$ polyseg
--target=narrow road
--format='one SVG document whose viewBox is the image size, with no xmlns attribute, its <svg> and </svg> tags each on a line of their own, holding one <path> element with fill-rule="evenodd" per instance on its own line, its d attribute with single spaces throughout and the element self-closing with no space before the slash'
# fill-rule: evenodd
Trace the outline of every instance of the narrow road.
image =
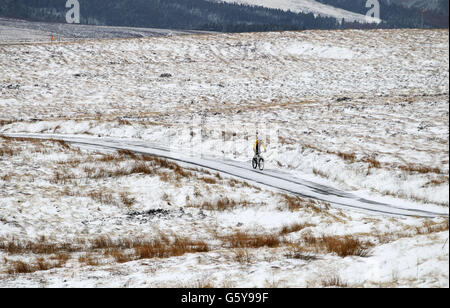
<svg viewBox="0 0 450 308">
<path fill-rule="evenodd" d="M 426 205 L 410 204 L 389 204 L 365 199 L 350 193 L 303 179 L 276 170 L 254 171 L 249 164 L 228 160 L 221 160 L 211 157 L 196 157 L 173 151 L 165 147 L 135 140 L 58 135 L 48 134 L 4 134 L 10 137 L 63 140 L 71 144 L 101 151 L 128 150 L 138 154 L 146 154 L 168 159 L 189 166 L 199 167 L 226 174 L 251 182 L 260 184 L 299 196 L 327 202 L 333 206 L 378 214 L 400 216 L 431 217 L 449 216 L 449 209 L 445 207 L 432 206 L 428 209 Z"/>
</svg>

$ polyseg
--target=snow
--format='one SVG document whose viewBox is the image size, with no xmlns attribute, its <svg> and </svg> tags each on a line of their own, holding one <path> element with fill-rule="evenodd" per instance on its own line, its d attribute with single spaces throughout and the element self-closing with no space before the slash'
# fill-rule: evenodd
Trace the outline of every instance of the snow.
<svg viewBox="0 0 450 308">
<path fill-rule="evenodd" d="M 0 156 L 0 243 L 14 240 L 37 243 L 43 235 L 51 243 L 80 246 L 61 267 L 25 274 L 8 274 L 14 261 L 34 262 L 39 256 L 51 261 L 55 256 L 27 252 L 15 254 L 0 248 L 0 287 L 184 287 L 199 284 L 233 287 L 322 287 L 329 278 L 338 277 L 350 287 L 448 287 L 448 35 L 446 30 L 399 30 L 365 31 L 352 30 L 182 36 L 178 37 L 0 46 L 0 133 L 60 135 L 120 144 L 133 143 L 133 149 L 149 147 L 170 149 L 172 154 L 248 166 L 256 126 L 277 128 L 278 138 L 270 142 L 266 157 L 267 172 L 320 184 L 349 195 L 405 208 L 444 213 L 442 217 L 427 218 L 395 216 L 363 212 L 319 202 L 314 206 L 290 211 L 281 191 L 262 185 L 231 184 L 231 176 L 223 174 L 216 184 L 208 184 L 196 178 L 165 181 L 163 174 L 146 175 L 140 174 L 94 179 L 87 177 L 86 168 L 130 168 L 134 163 L 129 160 L 109 164 L 98 160 L 107 150 L 100 146 L 73 146 L 70 150 L 48 140 L 41 145 L 27 141 L 0 139 L 1 149 L 12 146 L 14 155 Z M 113 239 L 155 239 L 162 234 L 170 238 L 175 236 L 205 240 L 211 247 L 211 251 L 164 258 L 143 259 L 120 263 L 101 250 L 92 250 L 88 244 L 102 235 Z M 273 248 L 263 247 L 240 250 L 222 245 L 220 237 L 240 231 L 259 234 L 279 234 L 283 227 L 294 224 L 310 224 L 303 229 L 283 236 L 291 244 Z M 317 237 L 349 235 L 373 243 L 368 257 L 352 256 L 344 257 L 306 245 L 303 240 L 309 233 Z M 206 201 L 213 202 L 225 197 L 235 200 L 238 205 L 223 212 L 200 207 Z M 290 245 L 301 244 L 315 258 L 311 260 L 290 257 Z M 73 181 L 59 182 L 54 179 L 58 171 L 75 177 Z M 112 199 L 108 202 L 100 202 L 91 192 L 102 192 Z M 91 266 L 80 258 L 89 253 L 100 264 Z M 120 193 L 135 199 L 130 207 L 124 206 Z M 238 259 L 238 253 L 249 253 L 250 263 Z M 420 167 L 432 171 L 421 173 L 413 170 Z M 196 170 L 199 176 L 216 177 Z M 160 78 L 163 73 L 170 73 L 172 78 Z M 370 159 L 380 164 L 371 166 Z M 345 159 L 343 153 L 354 155 Z"/>
<path fill-rule="evenodd" d="M 329 17 L 333 17 L 339 20 L 343 19 L 348 22 L 373 23 L 378 23 L 381 21 L 376 18 L 366 16 L 353 12 L 321 3 L 314 0 L 225 0 L 225 2 L 244 4 L 250 5 L 263 6 L 269 8 L 278 9 L 300 13 L 313 13 L 317 15 Z"/>
</svg>

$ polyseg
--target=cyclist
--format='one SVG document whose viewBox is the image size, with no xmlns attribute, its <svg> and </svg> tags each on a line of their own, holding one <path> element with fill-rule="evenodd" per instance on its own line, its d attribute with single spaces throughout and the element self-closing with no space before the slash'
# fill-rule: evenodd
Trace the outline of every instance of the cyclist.
<svg viewBox="0 0 450 308">
<path fill-rule="evenodd" d="M 265 145 L 264 141 L 263 141 L 258 138 L 258 132 L 256 135 L 256 140 L 253 147 L 253 150 L 255 154 L 254 158 L 260 156 L 261 152 L 261 146 L 264 147 L 264 151 L 267 151 L 266 143 Z"/>
</svg>

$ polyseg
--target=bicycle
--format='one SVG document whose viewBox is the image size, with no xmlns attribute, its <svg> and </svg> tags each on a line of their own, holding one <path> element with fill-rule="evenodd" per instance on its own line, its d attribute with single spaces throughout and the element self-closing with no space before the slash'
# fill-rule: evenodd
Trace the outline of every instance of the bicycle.
<svg viewBox="0 0 450 308">
<path fill-rule="evenodd" d="M 257 154 L 253 157 L 252 162 L 252 166 L 255 170 L 259 168 L 260 171 L 263 171 L 264 169 L 264 158 L 263 158 L 258 154 Z"/>
</svg>

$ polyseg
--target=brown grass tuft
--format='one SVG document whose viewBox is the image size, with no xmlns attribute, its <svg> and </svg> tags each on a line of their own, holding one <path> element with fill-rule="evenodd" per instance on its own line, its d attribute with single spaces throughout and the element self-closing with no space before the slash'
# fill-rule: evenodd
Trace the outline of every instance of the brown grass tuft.
<svg viewBox="0 0 450 308">
<path fill-rule="evenodd" d="M 70 146 L 66 141 L 62 140 L 50 139 L 50 141 L 55 143 L 66 149 L 70 149 Z"/>
<path fill-rule="evenodd" d="M 82 263 L 83 263 L 88 266 L 96 266 L 100 265 L 100 263 L 97 258 L 95 258 L 92 254 L 88 253 L 84 253 L 86 254 L 82 254 L 78 259 L 79 262 Z"/>
<path fill-rule="evenodd" d="M 10 261 L 10 266 L 7 272 L 9 273 L 7 274 L 14 274 L 27 273 L 31 273 L 36 271 L 33 266 L 32 264 L 26 263 L 22 261 L 12 261 L 11 263 Z"/>
<path fill-rule="evenodd" d="M 315 212 L 320 212 L 320 208 L 318 208 L 317 203 L 317 201 L 310 199 L 304 199 L 298 196 L 294 196 L 285 194 L 282 195 L 284 202 L 288 207 L 289 211 L 298 211 L 298 210 L 306 208 L 311 209 Z"/>
<path fill-rule="evenodd" d="M 242 264 L 250 264 L 252 260 L 252 257 L 248 249 L 242 248 L 240 248 L 233 251 L 234 253 L 234 260 L 239 263 Z"/>
<path fill-rule="evenodd" d="M 333 253 L 341 257 L 354 256 L 364 257 L 368 257 L 370 252 L 369 248 L 373 246 L 373 244 L 369 242 L 363 242 L 360 240 L 351 236 L 323 236 L 318 238 L 314 237 L 309 234 L 303 235 L 303 241 L 308 245 L 314 247 L 316 251 L 320 251 L 324 250 L 329 253 Z"/>
<path fill-rule="evenodd" d="M 347 288 L 348 286 L 348 284 L 342 280 L 339 276 L 332 276 L 322 281 L 322 287 L 328 288 L 332 287 L 343 288 Z"/>
<path fill-rule="evenodd" d="M 241 232 L 240 231 L 226 236 L 219 237 L 222 241 L 224 246 L 230 248 L 258 248 L 265 247 L 274 248 L 282 246 L 282 242 L 278 236 L 271 234 L 252 234 Z"/>
<path fill-rule="evenodd" d="M 336 154 L 339 157 L 346 161 L 350 162 L 351 163 L 355 162 L 356 158 L 356 155 L 352 153 L 348 153 L 339 152 L 335 153 L 332 154 Z"/>
<path fill-rule="evenodd" d="M 135 254 L 138 259 L 163 258 L 167 258 L 177 256 L 181 256 L 187 253 L 205 252 L 209 251 L 209 246 L 205 242 L 201 241 L 194 241 L 184 238 L 177 238 L 173 242 L 169 243 L 162 240 L 156 240 L 146 243 L 144 243 L 135 247 Z"/>
<path fill-rule="evenodd" d="M 247 206 L 248 204 L 246 201 L 240 202 L 235 201 L 228 198 L 222 198 L 214 202 L 207 201 L 203 202 L 200 206 L 200 208 L 211 211 L 222 211 L 231 210 L 237 207 L 238 206 Z"/>
<path fill-rule="evenodd" d="M 363 161 L 361 162 L 367 163 L 369 164 L 369 168 L 373 168 L 380 169 L 382 167 L 380 162 L 378 160 L 371 158 L 366 158 L 360 161 Z"/>
<path fill-rule="evenodd" d="M 56 263 L 47 262 L 44 258 L 38 256 L 33 263 L 28 263 L 21 261 L 14 261 L 6 260 L 9 265 L 7 272 L 9 274 L 27 274 L 39 271 L 44 271 L 55 268 L 59 268 L 65 265 L 66 261 L 60 261 Z"/>
<path fill-rule="evenodd" d="M 135 257 L 133 254 L 128 254 L 123 252 L 123 251 L 116 249 L 110 249 L 112 250 L 107 250 L 105 253 L 105 255 L 113 257 L 116 262 L 119 263 L 124 263 L 132 261 L 136 258 Z"/>
<path fill-rule="evenodd" d="M 284 235 L 300 231 L 308 227 L 312 227 L 316 225 L 305 223 L 295 223 L 295 224 L 284 226 L 280 232 L 280 235 Z"/>
<path fill-rule="evenodd" d="M 9 156 L 13 156 L 15 153 L 14 149 L 13 149 L 10 147 L 6 145 L 4 145 L 0 147 L 0 157 Z"/>
<path fill-rule="evenodd" d="M 399 169 L 411 173 L 427 174 L 429 173 L 442 174 L 442 172 L 439 168 L 435 168 L 427 166 L 422 165 L 408 164 L 407 165 L 399 166 Z"/>
<path fill-rule="evenodd" d="M 38 242 L 21 242 L 17 240 L 13 239 L 13 240 L 4 242 L 0 242 L 0 250 L 2 250 L 9 254 L 22 254 L 26 253 L 41 254 L 53 254 L 58 253 L 62 251 L 72 252 L 78 250 L 69 244 L 62 244 L 48 243 L 45 238 L 41 238 Z"/>
</svg>

